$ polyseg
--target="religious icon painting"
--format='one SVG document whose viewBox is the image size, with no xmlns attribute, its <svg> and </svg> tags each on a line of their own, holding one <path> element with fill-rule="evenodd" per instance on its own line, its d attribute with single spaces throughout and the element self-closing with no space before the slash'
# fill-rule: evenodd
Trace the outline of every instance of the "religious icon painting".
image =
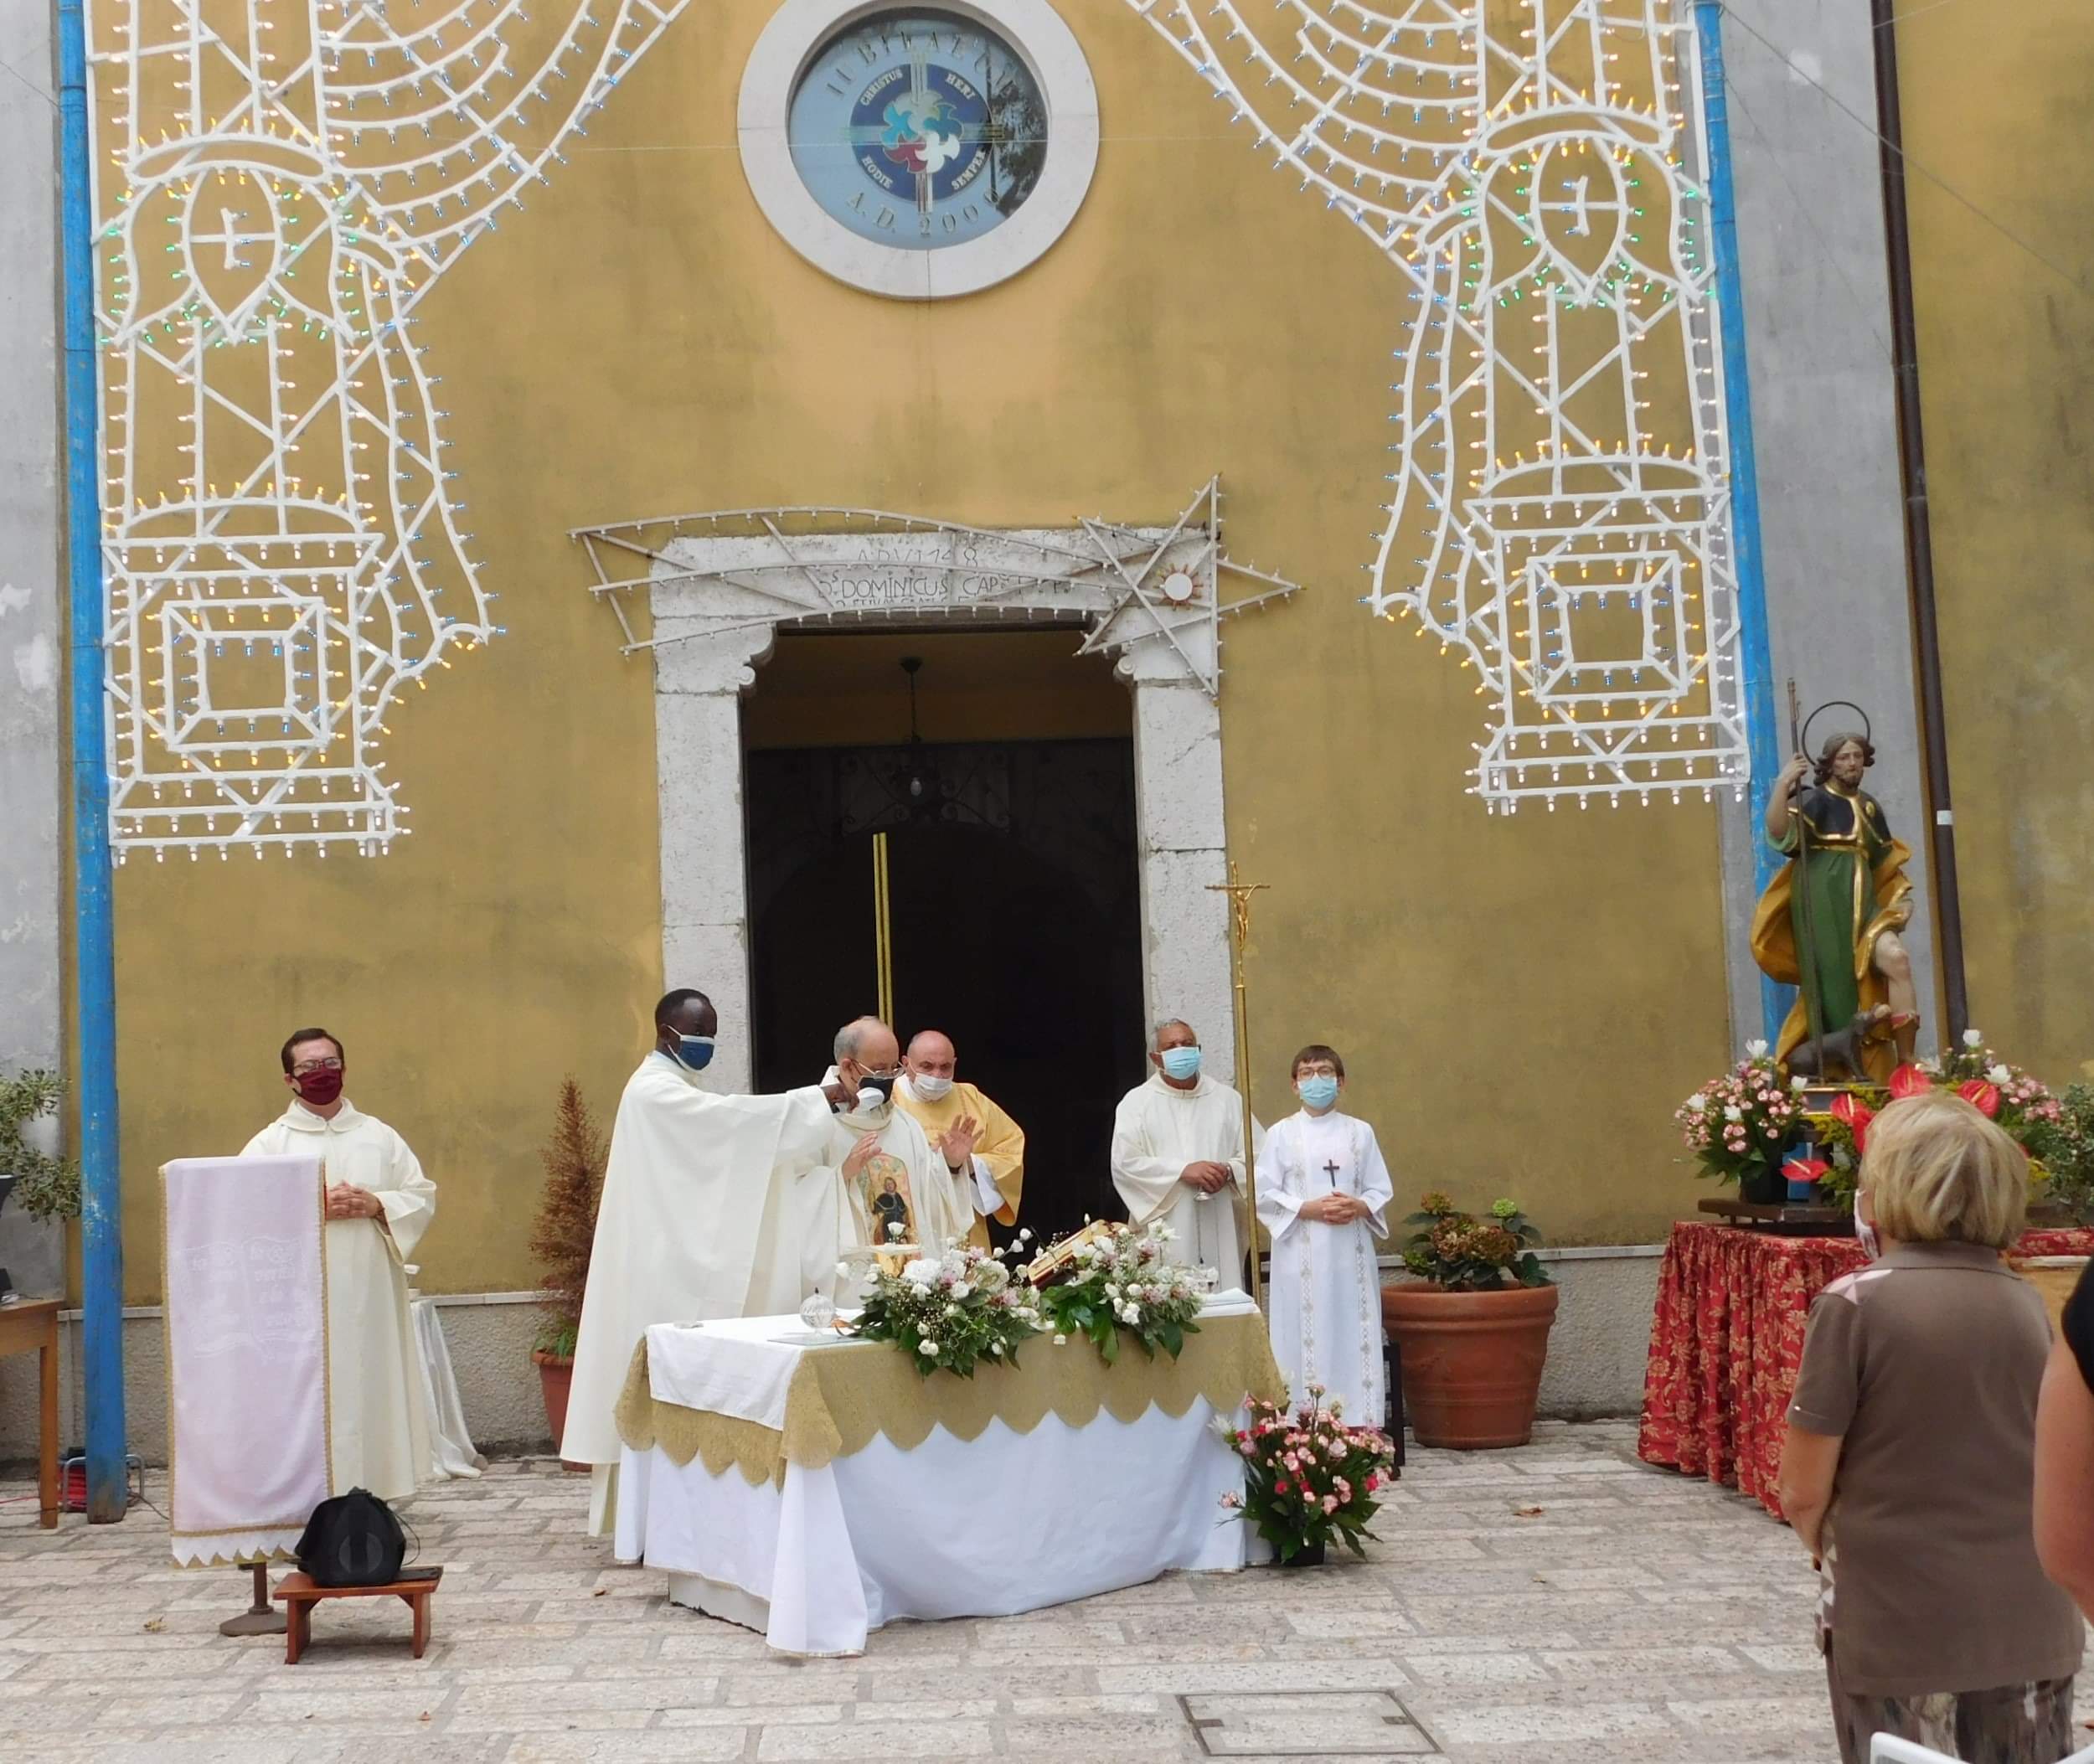
<svg viewBox="0 0 2094 1764">
<path fill-rule="evenodd" d="M 899 1241 L 919 1241 L 914 1223 L 907 1165 L 889 1152 L 878 1152 L 870 1158 L 857 1178 L 859 1197 L 876 1246 Z"/>
</svg>

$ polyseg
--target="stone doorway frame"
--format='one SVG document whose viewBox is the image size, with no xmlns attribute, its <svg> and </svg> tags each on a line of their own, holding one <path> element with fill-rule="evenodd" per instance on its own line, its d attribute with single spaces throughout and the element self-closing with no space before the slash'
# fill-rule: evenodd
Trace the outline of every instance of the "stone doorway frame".
<svg viewBox="0 0 2094 1764">
<path fill-rule="evenodd" d="M 719 1010 L 720 1051 L 705 1075 L 709 1089 L 743 1091 L 752 1082 L 750 926 L 740 701 L 773 652 L 778 632 L 915 626 L 960 630 L 1029 623 L 1069 629 L 1080 653 L 1109 652 L 1132 694 L 1142 957 L 1147 1015 L 1180 1014 L 1197 1025 L 1214 1074 L 1233 1082 L 1235 1063 L 1225 897 L 1210 890 L 1227 878 L 1220 719 L 1221 620 L 1302 591 L 1295 582 L 1231 561 L 1222 549 L 1219 478 L 1204 486 L 1169 526 L 1132 527 L 1089 518 L 1067 529 L 990 529 L 879 510 L 807 508 L 720 511 L 575 529 L 596 576 L 590 591 L 616 611 L 627 652 L 653 658 L 664 983 L 702 984 Z M 636 632 L 627 597 L 646 591 L 652 631 Z M 1225 576 L 1247 580 L 1253 590 L 1231 602 L 1221 597 Z M 809 1050 L 811 1077 L 824 1050 Z"/>
</svg>

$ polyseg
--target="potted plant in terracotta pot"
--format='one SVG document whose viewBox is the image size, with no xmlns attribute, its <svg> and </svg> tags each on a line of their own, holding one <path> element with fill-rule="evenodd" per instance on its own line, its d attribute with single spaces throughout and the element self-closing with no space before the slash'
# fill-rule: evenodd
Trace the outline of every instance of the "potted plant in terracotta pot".
<svg viewBox="0 0 2094 1764">
<path fill-rule="evenodd" d="M 606 1158 L 606 1147 L 574 1079 L 563 1081 L 554 1130 L 540 1156 L 547 1174 L 529 1247 L 539 1265 L 546 1316 L 534 1343 L 532 1358 L 539 1369 L 549 1430 L 556 1449 L 564 1432 L 572 1368 Z M 586 1469 L 586 1466 L 565 1464 L 570 1470 Z"/>
<path fill-rule="evenodd" d="M 1558 1296 L 1531 1249 L 1540 1239 L 1513 1200 L 1498 1199 L 1485 1220 L 1457 1211 L 1446 1195 L 1431 1192 L 1406 1223 L 1418 1228 L 1404 1251 L 1404 1265 L 1416 1279 L 1382 1287 L 1383 1319 L 1400 1345 L 1405 1411 L 1415 1436 L 1421 1445 L 1461 1449 L 1514 1447 L 1529 1441 Z"/>
</svg>

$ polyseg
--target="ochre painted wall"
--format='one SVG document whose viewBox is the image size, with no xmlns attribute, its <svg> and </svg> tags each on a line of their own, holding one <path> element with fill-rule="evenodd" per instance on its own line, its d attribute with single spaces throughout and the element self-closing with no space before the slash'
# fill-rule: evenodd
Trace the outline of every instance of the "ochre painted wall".
<svg viewBox="0 0 2094 1764">
<path fill-rule="evenodd" d="M 2087 91 L 2094 88 L 2094 14 L 2079 0 L 2018 0 L 2009 8 L 1921 8 L 1898 28 L 1923 413 L 1972 1018 L 1997 1047 L 2056 1086 L 2094 1078 L 2094 772 L 2087 763 L 2094 621 L 2094 166 L 2086 153 Z"/>
<path fill-rule="evenodd" d="M 1434 1185 L 1475 1204 L 1513 1193 L 1556 1240 L 1651 1239 L 1698 1198 L 1668 1127 L 1673 1105 L 1723 1060 L 1726 1033 L 1714 812 L 1700 805 L 1488 817 L 1462 787 L 1482 720 L 1467 673 L 1358 605 L 1377 526 L 1400 282 L 1354 232 L 1270 169 L 1161 39 L 1120 0 L 1062 0 L 1098 80 L 1105 133 L 1096 183 L 1070 233 L 1033 271 L 995 291 L 934 307 L 886 303 L 824 279 L 772 234 L 747 193 L 731 131 L 737 85 L 767 0 L 691 7 L 574 144 L 562 174 L 459 262 L 422 312 L 432 370 L 444 374 L 453 467 L 510 633 L 392 714 L 389 759 L 417 829 L 387 858 L 130 864 L 118 887 L 128 1292 L 157 1292 L 154 1167 L 170 1156 L 232 1150 L 283 1104 L 276 1044 L 294 1023 L 325 1021 L 348 1042 L 353 1098 L 405 1132 L 444 1191 L 420 1279 L 432 1292 L 530 1285 L 524 1244 L 557 1083 L 572 1071 L 607 1119 L 661 983 L 650 668 L 626 658 L 567 530 L 631 515 L 773 503 L 848 503 L 1011 526 L 1169 520 L 1213 472 L 1224 473 L 1229 549 L 1313 591 L 1229 627 L 1223 705 L 1230 831 L 1246 875 L 1263 883 L 1251 957 L 1256 1106 L 1284 1112 L 1287 1055 L 1309 1037 L 1334 1039 L 1352 1062 L 1351 1104 L 1378 1123 L 1403 1198 Z"/>
</svg>

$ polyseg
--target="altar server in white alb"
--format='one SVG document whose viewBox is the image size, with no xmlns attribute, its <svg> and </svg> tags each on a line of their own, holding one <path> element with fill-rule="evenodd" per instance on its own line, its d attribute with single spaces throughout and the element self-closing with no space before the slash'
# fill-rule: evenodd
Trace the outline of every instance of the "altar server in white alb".
<svg viewBox="0 0 2094 1764">
<path fill-rule="evenodd" d="M 1326 1406 L 1342 1403 L 1344 1415 L 1355 1426 L 1380 1426 L 1385 1412 L 1385 1387 L 1376 1238 L 1385 1232 L 1385 1214 L 1393 1188 L 1373 1131 L 1366 1123 L 1337 1109 L 1346 1078 L 1343 1060 L 1332 1047 L 1315 1043 L 1295 1055 L 1292 1078 L 1302 1108 L 1274 1127 L 1266 1138 L 1258 1165 L 1257 1211 L 1272 1244 L 1267 1302 L 1273 1353 L 1297 1404 L 1306 1400 L 1311 1384 L 1323 1387 Z"/>
<path fill-rule="evenodd" d="M 322 1028 L 296 1030 L 281 1050 L 284 1079 L 293 1097 L 284 1115 L 250 1140 L 241 1154 L 317 1156 L 322 1161 L 325 1190 L 324 1263 L 327 1287 L 328 1400 L 333 1484 L 338 1494 L 358 1486 L 391 1501 L 410 1497 L 431 1462 L 420 1369 L 409 1313 L 405 1262 L 432 1219 L 437 1191 L 400 1134 L 379 1120 L 360 1112 L 343 1094 L 345 1057 L 340 1041 Z"/>
<path fill-rule="evenodd" d="M 1247 1230 L 1244 1201 L 1243 1101 L 1236 1091 L 1201 1070 L 1201 1051 L 1195 1030 L 1181 1020 L 1169 1019 L 1157 1025 L 1149 1056 L 1153 1070 L 1145 1083 L 1123 1097 L 1117 1110 L 1111 1155 L 1112 1181 L 1132 1223 L 1140 1227 L 1160 1220 L 1172 1228 L 1177 1259 L 1215 1270 L 1222 1289 L 1241 1286 Z M 1254 1122 L 1255 1146 L 1262 1144 L 1262 1132 Z"/>
<path fill-rule="evenodd" d="M 829 1157 L 836 1109 L 856 1093 L 812 1086 L 771 1096 L 715 1094 L 699 1086 L 717 1043 L 717 1013 L 702 993 L 682 988 L 667 993 L 654 1008 L 655 1044 L 627 1084 L 614 1122 L 580 1320 L 560 1457 L 595 1467 L 591 1529 L 606 1531 L 615 1522 L 615 1472 L 621 1449 L 613 1416 L 637 1344 L 648 1327 L 658 1323 L 793 1313 L 808 1292 L 833 1279 L 841 1195 Z"/>
</svg>

